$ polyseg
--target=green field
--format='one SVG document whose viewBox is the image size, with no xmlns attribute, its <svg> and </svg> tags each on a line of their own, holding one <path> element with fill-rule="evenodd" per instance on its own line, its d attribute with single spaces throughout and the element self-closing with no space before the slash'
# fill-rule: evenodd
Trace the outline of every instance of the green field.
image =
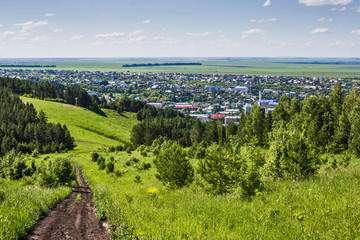
<svg viewBox="0 0 360 240">
<path fill-rule="evenodd" d="M 153 72 L 157 73 L 161 72 L 172 73 L 192 73 L 215 74 L 232 74 L 255 75 L 263 75 L 276 76 L 281 75 L 286 76 L 309 77 L 343 78 L 353 78 L 360 79 L 360 65 L 313 64 L 298 64 L 284 63 L 262 62 L 232 62 L 200 62 L 203 64 L 199 66 L 165 66 L 139 67 L 123 68 L 123 64 L 131 64 L 131 62 L 115 63 L 52 63 L 45 63 L 51 65 L 56 65 L 56 69 L 69 70 L 109 71 L 122 72 L 130 71 L 131 72 Z"/>
<path fill-rule="evenodd" d="M 22 100 L 33 104 L 36 109 L 45 111 L 49 122 L 65 124 L 68 128 L 75 139 L 77 146 L 76 151 L 83 151 L 87 152 L 119 145 L 125 142 L 129 142 L 130 136 L 130 131 L 133 125 L 137 122 L 135 113 L 125 113 L 121 116 L 113 110 L 103 109 L 101 114 L 96 113 L 84 108 L 78 107 L 71 105 L 61 103 L 49 102 L 31 98 L 24 98 L 23 96 Z"/>
<path fill-rule="evenodd" d="M 178 190 L 170 190 L 159 182 L 155 177 L 156 170 L 153 164 L 153 156 L 150 151 L 147 157 L 141 156 L 137 150 L 131 153 L 124 152 L 109 153 L 102 150 L 98 152 L 108 161 L 113 156 L 115 160 L 115 171 L 119 171 L 121 176 L 117 176 L 113 173 L 107 174 L 105 170 L 99 170 L 97 163 L 91 161 L 91 155 L 88 151 L 93 151 L 102 146 L 113 144 L 112 140 L 107 139 L 97 140 L 92 131 L 85 131 L 80 135 L 69 114 L 69 107 L 61 104 L 29 99 L 24 100 L 34 102 L 35 109 L 47 111 L 50 121 L 64 121 L 69 124 L 69 129 L 79 142 L 88 139 L 92 144 L 80 144 L 74 152 L 73 160 L 82 167 L 84 175 L 92 188 L 94 193 L 94 202 L 99 217 L 106 218 L 112 229 L 113 239 L 130 239 L 135 236 L 141 239 L 355 239 L 360 237 L 360 192 L 357 186 L 360 184 L 359 161 L 355 157 L 347 168 L 340 167 L 334 171 L 330 163 L 322 166 L 319 175 L 307 180 L 297 181 L 286 180 L 265 182 L 266 190 L 256 195 L 251 202 L 241 198 L 239 192 L 217 195 L 204 190 L 205 182 L 196 174 L 194 183 L 189 187 Z M 88 119 L 78 122 L 84 126 L 91 126 L 100 130 L 111 131 L 100 124 L 96 124 L 100 117 L 89 112 Z M 126 162 L 131 157 L 137 157 L 140 162 L 151 163 L 152 167 L 148 170 L 138 170 L 137 165 L 127 167 Z M 127 123 L 123 122 L 124 130 L 112 133 L 128 141 L 129 131 L 134 122 L 129 118 Z M 72 108 L 80 114 L 88 114 L 86 109 Z M 113 121 L 121 121 L 122 117 L 114 115 Z M 199 160 L 191 159 L 192 164 L 196 167 Z M 104 125 L 108 124 L 107 119 L 100 118 Z M 58 115 L 69 115 L 59 119 Z M 138 175 L 141 181 L 135 181 Z M 110 117 L 110 112 L 106 112 Z"/>
</svg>

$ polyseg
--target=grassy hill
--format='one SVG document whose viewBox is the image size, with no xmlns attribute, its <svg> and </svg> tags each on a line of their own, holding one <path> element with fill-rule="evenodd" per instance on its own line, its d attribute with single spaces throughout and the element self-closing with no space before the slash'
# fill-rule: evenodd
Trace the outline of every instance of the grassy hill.
<svg viewBox="0 0 360 240">
<path fill-rule="evenodd" d="M 121 116 L 113 110 L 103 109 L 98 113 L 83 108 L 61 103 L 51 102 L 30 98 L 22 97 L 22 101 L 32 103 L 37 111 L 43 110 L 46 114 L 49 122 L 65 124 L 68 128 L 75 139 L 77 146 L 76 151 L 87 152 L 112 146 L 118 145 L 122 143 L 130 141 L 130 133 L 133 126 L 137 123 L 136 114 L 132 113 L 125 113 Z"/>
</svg>

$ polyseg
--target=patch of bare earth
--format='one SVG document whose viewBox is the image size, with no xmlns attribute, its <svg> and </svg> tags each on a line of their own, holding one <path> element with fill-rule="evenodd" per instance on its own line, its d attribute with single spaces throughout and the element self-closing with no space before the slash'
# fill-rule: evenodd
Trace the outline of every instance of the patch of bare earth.
<svg viewBox="0 0 360 240">
<path fill-rule="evenodd" d="M 80 181 L 80 185 L 76 178 L 75 181 L 75 187 L 69 197 L 57 205 L 53 210 L 48 213 L 46 217 L 39 221 L 35 227 L 32 234 L 27 237 L 28 240 L 38 240 L 42 239 L 45 240 L 52 239 L 50 240 L 66 239 L 73 240 L 98 239 L 96 240 L 108 239 L 105 223 L 98 219 L 95 214 L 95 209 L 92 200 L 92 192 L 86 182 L 83 178 L 81 170 L 77 165 L 75 165 Z"/>
</svg>

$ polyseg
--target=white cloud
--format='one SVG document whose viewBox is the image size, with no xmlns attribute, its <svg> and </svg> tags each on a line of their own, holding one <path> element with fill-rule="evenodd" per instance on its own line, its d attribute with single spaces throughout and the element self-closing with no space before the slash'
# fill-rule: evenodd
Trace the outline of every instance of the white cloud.
<svg viewBox="0 0 360 240">
<path fill-rule="evenodd" d="M 241 34 L 241 38 L 244 39 L 249 37 L 253 35 L 259 34 L 263 34 L 267 31 L 265 31 L 261 29 L 257 28 L 258 29 L 251 29 L 247 31 L 242 32 Z"/>
<path fill-rule="evenodd" d="M 77 40 L 84 38 L 84 36 L 82 35 L 77 35 L 70 37 L 70 39 L 68 40 L 72 41 Z"/>
<path fill-rule="evenodd" d="M 43 16 L 48 17 L 52 17 L 56 15 L 53 13 L 47 13 Z"/>
<path fill-rule="evenodd" d="M 267 7 L 271 5 L 271 0 L 266 0 L 266 1 L 263 5 L 263 7 Z"/>
<path fill-rule="evenodd" d="M 204 37 L 208 36 L 212 34 L 212 32 L 205 32 L 201 33 L 191 32 L 187 32 L 186 35 L 194 37 L 199 37 L 197 36 Z"/>
<path fill-rule="evenodd" d="M 126 36 L 126 34 L 121 32 L 115 32 L 111 33 L 101 34 L 97 34 L 96 33 L 95 38 L 106 38 L 121 37 Z"/>
<path fill-rule="evenodd" d="M 138 30 L 136 30 L 132 32 L 127 35 L 128 37 L 132 37 L 141 33 L 142 33 L 142 30 L 140 29 Z"/>
<path fill-rule="evenodd" d="M 332 18 L 328 18 L 322 17 L 317 20 L 320 22 L 325 22 L 323 21 L 331 22 L 334 20 Z"/>
<path fill-rule="evenodd" d="M 56 33 L 61 32 L 63 32 L 63 29 L 54 29 L 55 34 Z"/>
<path fill-rule="evenodd" d="M 141 22 L 144 24 L 146 24 L 150 23 L 150 20 L 148 19 Z"/>
<path fill-rule="evenodd" d="M 143 42 L 146 38 L 146 37 L 142 35 L 143 36 L 139 36 L 135 38 L 129 39 L 128 42 L 129 44 L 136 43 L 143 43 Z"/>
<path fill-rule="evenodd" d="M 21 32 L 22 33 L 27 33 L 29 32 L 36 31 L 36 29 L 40 27 L 45 26 L 48 24 L 46 20 L 42 21 L 36 22 L 31 21 L 23 23 L 18 23 L 13 25 L 22 27 Z"/>
<path fill-rule="evenodd" d="M 3 24 L 0 24 L 0 28 L 3 27 Z"/>
<path fill-rule="evenodd" d="M 356 35 L 360 35 L 360 30 L 352 30 L 351 33 L 352 34 Z"/>
<path fill-rule="evenodd" d="M 340 40 L 338 40 L 336 41 L 329 44 L 328 43 L 328 47 L 354 47 L 356 46 L 356 42 L 353 41 L 349 42 L 344 41 Z"/>
<path fill-rule="evenodd" d="M 50 37 L 48 37 L 44 35 L 40 35 L 38 36 L 37 36 L 30 40 L 32 42 L 47 41 L 53 39 Z"/>
<path fill-rule="evenodd" d="M 11 31 L 6 31 L 2 33 L 0 33 L 0 38 L 6 38 L 7 37 L 15 34 L 15 32 Z"/>
<path fill-rule="evenodd" d="M 315 29 L 309 33 L 313 34 L 319 34 L 330 33 L 330 30 L 327 28 L 317 28 Z"/>
<path fill-rule="evenodd" d="M 250 22 L 255 23 L 262 23 L 273 22 L 277 21 L 277 18 L 273 17 L 274 18 L 266 19 L 261 19 L 259 20 L 251 19 Z"/>
<path fill-rule="evenodd" d="M 360 7 L 359 5 L 356 9 L 357 12 L 360 13 Z"/>
<path fill-rule="evenodd" d="M 338 10 L 340 11 L 346 11 L 347 8 L 345 7 L 343 7 Z"/>
<path fill-rule="evenodd" d="M 315 6 L 332 5 L 346 5 L 354 1 L 352 0 L 299 0 L 299 3 L 303 4 L 307 6 Z"/>
</svg>

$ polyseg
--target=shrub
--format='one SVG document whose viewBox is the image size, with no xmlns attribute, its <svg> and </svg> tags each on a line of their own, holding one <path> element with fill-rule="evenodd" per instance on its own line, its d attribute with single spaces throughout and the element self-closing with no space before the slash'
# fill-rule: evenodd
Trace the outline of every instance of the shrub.
<svg viewBox="0 0 360 240">
<path fill-rule="evenodd" d="M 99 165 L 99 170 L 104 170 L 106 166 L 105 165 L 105 161 L 101 161 Z"/>
<path fill-rule="evenodd" d="M 98 158 L 99 158 L 99 154 L 95 152 L 91 154 L 91 159 L 93 162 L 97 162 Z"/>
<path fill-rule="evenodd" d="M 147 157 L 148 154 L 147 153 L 144 149 L 142 152 L 141 150 L 141 155 L 145 157 Z"/>
<path fill-rule="evenodd" d="M 113 161 L 111 161 L 107 163 L 106 166 L 106 172 L 108 173 L 112 173 L 113 172 L 115 167 Z"/>
<path fill-rule="evenodd" d="M 140 160 L 135 157 L 130 157 L 125 163 L 126 166 L 131 166 L 139 162 L 139 161 Z"/>
<path fill-rule="evenodd" d="M 193 182 L 194 178 L 194 170 L 188 159 L 187 160 L 186 155 L 179 144 L 166 142 L 162 146 L 162 148 L 154 161 L 157 171 L 156 178 L 164 184 L 169 186 L 171 188 L 180 188 L 189 185 Z"/>
<path fill-rule="evenodd" d="M 37 178 L 38 182 L 41 186 L 54 187 L 66 185 L 71 185 L 71 184 L 74 179 L 74 169 L 72 164 L 69 159 L 61 158 L 57 158 L 53 160 L 50 160 L 47 167 L 46 167 L 44 163 L 38 168 L 38 174 Z"/>
</svg>

